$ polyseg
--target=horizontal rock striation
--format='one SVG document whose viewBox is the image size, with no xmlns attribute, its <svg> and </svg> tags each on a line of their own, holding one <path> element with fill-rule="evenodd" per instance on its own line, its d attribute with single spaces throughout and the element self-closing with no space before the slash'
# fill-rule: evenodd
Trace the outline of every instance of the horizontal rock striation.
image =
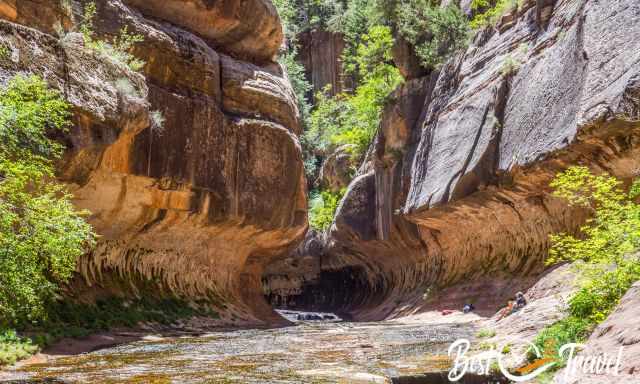
<svg viewBox="0 0 640 384">
<path fill-rule="evenodd" d="M 377 319 L 429 308 L 460 308 L 465 301 L 473 301 L 479 309 L 494 309 L 516 290 L 526 288 L 544 268 L 543 262 L 549 245 L 548 234 L 560 231 L 575 232 L 586 218 L 585 213 L 571 208 L 551 196 L 548 184 L 555 174 L 571 165 L 583 164 L 628 180 L 640 171 L 639 123 L 640 99 L 640 42 L 632 36 L 640 35 L 640 4 L 631 0 L 598 1 L 580 0 L 545 2 L 525 1 L 511 19 L 503 18 L 496 27 L 480 31 L 467 50 L 448 61 L 439 71 L 407 81 L 394 95 L 395 100 L 386 107 L 378 136 L 357 176 L 351 183 L 327 236 L 319 265 L 324 273 L 342 273 L 344 287 L 365 287 L 366 295 L 344 288 L 336 308 L 336 299 L 327 295 L 324 309 L 336 309 L 361 319 Z M 297 301 L 317 289 L 313 282 L 301 285 Z"/>
<path fill-rule="evenodd" d="M 140 74 L 132 71 L 124 64 L 84 46 L 82 36 L 72 32 L 81 18 L 84 2 L 45 2 L 34 0 L 0 0 L 0 43 L 10 48 L 11 57 L 0 60 L 0 79 L 4 81 L 19 72 L 39 74 L 63 92 L 74 108 L 74 125 L 66 140 L 69 148 L 59 169 L 60 178 L 70 185 L 77 206 L 91 211 L 89 220 L 101 237 L 96 250 L 82 259 L 70 293 L 85 301 L 104 295 L 168 294 L 216 302 L 224 318 L 234 317 L 248 321 L 273 320 L 271 309 L 263 298 L 260 278 L 263 265 L 272 257 L 285 251 L 303 237 L 307 227 L 305 185 L 301 149 L 297 136 L 300 132 L 299 114 L 289 80 L 280 66 L 271 61 L 282 39 L 280 22 L 270 1 L 195 1 L 145 2 L 112 0 L 98 2 L 94 27 L 99 38 L 109 40 L 126 26 L 131 33 L 143 34 L 145 41 L 135 46 L 133 54 L 146 62 Z M 68 31 L 59 37 L 52 34 L 62 29 Z"/>
</svg>

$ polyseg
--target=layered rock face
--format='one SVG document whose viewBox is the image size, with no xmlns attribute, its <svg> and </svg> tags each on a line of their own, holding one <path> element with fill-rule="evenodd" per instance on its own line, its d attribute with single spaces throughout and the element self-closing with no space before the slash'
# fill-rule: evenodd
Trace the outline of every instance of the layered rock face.
<svg viewBox="0 0 640 384">
<path fill-rule="evenodd" d="M 376 319 L 428 308 L 460 308 L 465 301 L 473 301 L 479 309 L 493 310 L 517 290 L 526 288 L 543 269 L 551 232 L 574 231 L 586 220 L 584 212 L 571 209 L 551 196 L 548 184 L 555 174 L 571 165 L 580 164 L 627 179 L 637 175 L 640 165 L 638 141 L 640 77 L 640 42 L 633 37 L 640 35 L 640 3 L 630 0 L 597 1 L 581 0 L 562 0 L 555 2 L 525 1 L 518 10 L 504 17 L 497 26 L 478 33 L 467 50 L 448 61 L 439 71 L 409 80 L 394 94 L 395 99 L 385 110 L 378 136 L 341 204 L 326 240 L 318 273 L 338 274 L 344 288 L 338 298 L 327 292 L 317 306 L 349 313 L 361 319 Z M 297 301 L 304 302 L 305 293 L 316 295 L 320 282 L 307 280 L 300 286 Z"/>
<path fill-rule="evenodd" d="M 311 30 L 301 34 L 299 38 L 299 46 L 298 61 L 304 66 L 306 77 L 313 86 L 312 94 L 308 95 L 311 100 L 316 93 L 323 91 L 326 86 L 330 86 L 330 94 L 334 95 L 353 87 L 352 81 L 349 77 L 344 75 L 341 57 L 345 48 L 345 42 L 343 36 L 337 33 L 320 30 Z"/>
<path fill-rule="evenodd" d="M 249 320 L 271 320 L 271 310 L 263 298 L 260 278 L 263 265 L 274 255 L 285 251 L 303 236 L 307 226 L 304 173 L 299 142 L 299 114 L 289 80 L 280 66 L 272 61 L 282 40 L 281 24 L 271 2 L 264 0 L 238 1 L 128 1 L 112 0 L 98 2 L 94 27 L 99 38 L 109 40 L 126 26 L 129 32 L 144 35 L 144 43 L 135 45 L 134 55 L 146 62 L 140 74 L 83 44 L 82 36 L 72 32 L 77 26 L 86 3 L 74 1 L 1 0 L 0 5 L 0 40 L 12 53 L 0 62 L 0 78 L 4 81 L 18 72 L 37 73 L 63 92 L 74 108 L 74 125 L 67 139 L 68 150 L 60 170 L 60 178 L 71 186 L 77 206 L 91 211 L 89 220 L 101 237 L 96 251 L 82 259 L 71 291 L 83 300 L 106 294 L 175 294 L 191 299 L 213 300 L 225 309 L 222 314 Z M 64 36 L 54 38 L 55 31 L 65 30 Z"/>
</svg>

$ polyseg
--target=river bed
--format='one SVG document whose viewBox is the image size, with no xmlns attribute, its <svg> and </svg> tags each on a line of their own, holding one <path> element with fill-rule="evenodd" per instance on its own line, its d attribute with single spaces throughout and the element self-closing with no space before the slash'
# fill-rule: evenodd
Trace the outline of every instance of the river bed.
<svg viewBox="0 0 640 384">
<path fill-rule="evenodd" d="M 423 325 L 394 322 L 352 323 L 332 320 L 302 321 L 289 327 L 270 329 L 255 329 L 208 333 L 200 336 L 151 338 L 80 355 L 55 357 L 46 362 L 17 368 L 8 377 L 15 380 L 55 379 L 71 383 L 388 383 L 391 377 L 448 369 L 450 363 L 446 356 L 448 346 L 458 338 L 468 338 L 476 332 L 471 324 L 435 324 Z M 296 313 L 287 313 L 286 317 L 296 319 Z"/>
</svg>

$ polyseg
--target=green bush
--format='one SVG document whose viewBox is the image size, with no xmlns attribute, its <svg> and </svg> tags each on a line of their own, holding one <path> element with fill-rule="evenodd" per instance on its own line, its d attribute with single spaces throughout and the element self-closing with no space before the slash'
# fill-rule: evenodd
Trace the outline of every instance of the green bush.
<svg viewBox="0 0 640 384">
<path fill-rule="evenodd" d="M 559 349 L 564 345 L 570 343 L 577 343 L 585 341 L 595 326 L 589 320 L 574 316 L 570 316 L 543 329 L 534 339 L 534 343 L 542 353 L 542 357 L 552 359 L 557 362 L 556 369 L 564 366 L 566 360 L 566 356 L 559 356 Z M 530 349 L 528 357 L 532 361 L 537 358 Z"/>
<path fill-rule="evenodd" d="M 71 203 L 71 197 L 62 185 L 55 181 L 53 163 L 62 156 L 63 146 L 49 137 L 68 130 L 70 108 L 57 91 L 49 90 L 45 82 L 36 76 L 29 77 L 15 76 L 0 93 L 0 136 L 3 144 L 0 148 L 0 327 L 5 327 L 19 323 L 36 321 L 45 317 L 44 303 L 54 295 L 59 284 L 68 280 L 75 269 L 76 259 L 94 245 L 94 235 L 90 226 L 83 218 L 84 212 L 77 211 Z"/>
<path fill-rule="evenodd" d="M 18 336 L 14 330 L 5 330 L 0 332 L 0 367 L 6 365 L 10 365 L 35 353 L 39 350 L 38 346 L 33 344 L 29 338 L 23 338 Z"/>
<path fill-rule="evenodd" d="M 518 6 L 517 0 L 473 0 L 471 7 L 473 11 L 478 11 L 483 10 L 485 11 L 477 14 L 470 23 L 470 27 L 473 29 L 479 29 L 490 26 L 494 26 L 500 19 L 503 15 L 512 10 Z"/>
<path fill-rule="evenodd" d="M 353 95 L 342 93 L 332 98 L 324 94 L 317 95 L 316 108 L 311 115 L 309 131 L 305 133 L 307 140 L 315 145 L 322 151 L 329 151 L 335 147 L 345 144 L 349 144 L 349 149 L 356 160 L 360 159 L 366 151 L 372 140 L 378 128 L 383 107 L 389 94 L 402 82 L 402 78 L 397 68 L 390 64 L 393 41 L 389 27 L 375 26 L 370 29 L 368 34 L 362 37 L 362 42 L 357 48 L 358 55 L 355 60 L 361 72 L 362 82 Z"/>
<path fill-rule="evenodd" d="M 556 177 L 550 185 L 555 189 L 554 195 L 567 200 L 570 204 L 591 211 L 592 217 L 581 229 L 581 234 L 578 238 L 570 234 L 559 234 L 551 236 L 552 245 L 548 263 L 573 262 L 579 275 L 579 291 L 569 299 L 568 317 L 543 330 L 534 341 L 549 356 L 557 358 L 557 349 L 566 343 L 579 342 L 585 339 L 597 324 L 605 320 L 631 285 L 640 279 L 640 259 L 633 253 L 640 249 L 640 205 L 634 201 L 640 196 L 640 182 L 634 182 L 629 193 L 624 193 L 621 188 L 621 182 L 606 174 L 594 175 L 585 167 L 572 167 Z"/>
<path fill-rule="evenodd" d="M 437 68 L 455 53 L 465 48 L 469 41 L 469 32 L 468 21 L 460 9 L 454 4 L 441 8 L 438 1 L 434 3 L 429 0 L 398 0 L 396 14 L 398 31 L 415 49 L 417 55 L 425 68 Z"/>
<path fill-rule="evenodd" d="M 339 203 L 347 190 L 344 189 L 337 193 L 333 193 L 329 191 L 312 192 L 310 197 L 309 206 L 309 220 L 310 226 L 314 229 L 321 231 L 328 229 L 332 222 Z"/>
<path fill-rule="evenodd" d="M 130 52 L 134 44 L 144 41 L 144 37 L 139 34 L 129 33 L 127 25 L 120 30 L 119 35 L 115 37 L 111 43 L 102 40 L 96 39 L 93 27 L 93 22 L 96 12 L 96 8 L 95 3 L 90 3 L 85 6 L 83 20 L 80 26 L 80 32 L 82 33 L 85 46 L 93 50 L 104 57 L 109 58 L 117 62 L 128 66 L 131 70 L 138 71 L 145 65 L 145 62 L 137 58 Z"/>
<path fill-rule="evenodd" d="M 492 329 L 482 329 L 475 335 L 479 338 L 490 338 L 495 336 L 496 335 L 496 331 Z"/>
<path fill-rule="evenodd" d="M 330 21 L 329 30 L 342 34 L 345 42 L 345 46 L 341 58 L 344 72 L 352 77 L 356 78 L 359 73 L 357 59 L 357 53 L 358 47 L 362 41 L 362 37 L 367 34 L 368 30 L 377 25 L 384 25 L 384 20 L 380 14 L 379 9 L 379 1 L 363 0 L 348 0 L 344 11 L 336 14 Z"/>
</svg>

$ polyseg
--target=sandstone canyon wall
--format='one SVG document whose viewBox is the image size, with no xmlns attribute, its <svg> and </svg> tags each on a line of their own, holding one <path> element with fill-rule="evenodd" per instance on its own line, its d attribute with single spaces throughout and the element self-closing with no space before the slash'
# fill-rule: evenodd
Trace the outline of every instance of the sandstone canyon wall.
<svg viewBox="0 0 640 384">
<path fill-rule="evenodd" d="M 169 294 L 215 302 L 225 318 L 230 316 L 251 321 L 272 320 L 272 312 L 262 295 L 260 278 L 263 265 L 274 255 L 284 252 L 303 236 L 307 227 L 305 185 L 302 157 L 298 137 L 301 129 L 295 97 L 284 70 L 274 61 L 282 40 L 282 30 L 276 10 L 268 0 L 233 1 L 175 0 L 98 0 L 94 26 L 97 36 L 108 41 L 126 26 L 130 32 L 144 35 L 144 42 L 136 45 L 133 53 L 146 63 L 140 73 L 85 46 L 82 36 L 76 32 L 87 1 L 0 0 L 0 42 L 11 54 L 0 60 L 0 80 L 4 82 L 17 73 L 36 73 L 61 90 L 74 107 L 73 127 L 65 139 L 68 148 L 64 161 L 59 167 L 60 178 L 70 185 L 77 206 L 91 211 L 89 220 L 101 237 L 96 250 L 82 259 L 70 294 L 87 300 L 104 295 Z M 158 124 L 156 111 L 162 112 L 165 124 Z"/>
<path fill-rule="evenodd" d="M 340 205 L 330 230 L 319 239 L 323 247 L 304 245 L 297 252 L 267 268 L 264 283 L 272 301 L 294 307 L 313 304 L 315 308 L 336 310 L 359 319 L 379 319 L 431 308 L 461 308 L 463 302 L 472 301 L 482 310 L 492 311 L 518 289 L 529 287 L 543 270 L 550 232 L 575 231 L 585 220 L 585 213 L 571 208 L 551 196 L 548 184 L 557 172 L 577 163 L 627 179 L 638 175 L 640 169 L 639 124 L 640 112 L 640 40 L 640 3 L 633 0 L 577 0 L 523 1 L 519 9 L 502 17 L 497 26 L 478 32 L 466 51 L 453 57 L 440 70 L 425 74 L 411 69 L 408 49 L 395 49 L 396 61 L 407 79 L 387 106 L 376 139 Z M 275 265 L 304 264 L 304 269 L 286 270 Z"/>
</svg>

